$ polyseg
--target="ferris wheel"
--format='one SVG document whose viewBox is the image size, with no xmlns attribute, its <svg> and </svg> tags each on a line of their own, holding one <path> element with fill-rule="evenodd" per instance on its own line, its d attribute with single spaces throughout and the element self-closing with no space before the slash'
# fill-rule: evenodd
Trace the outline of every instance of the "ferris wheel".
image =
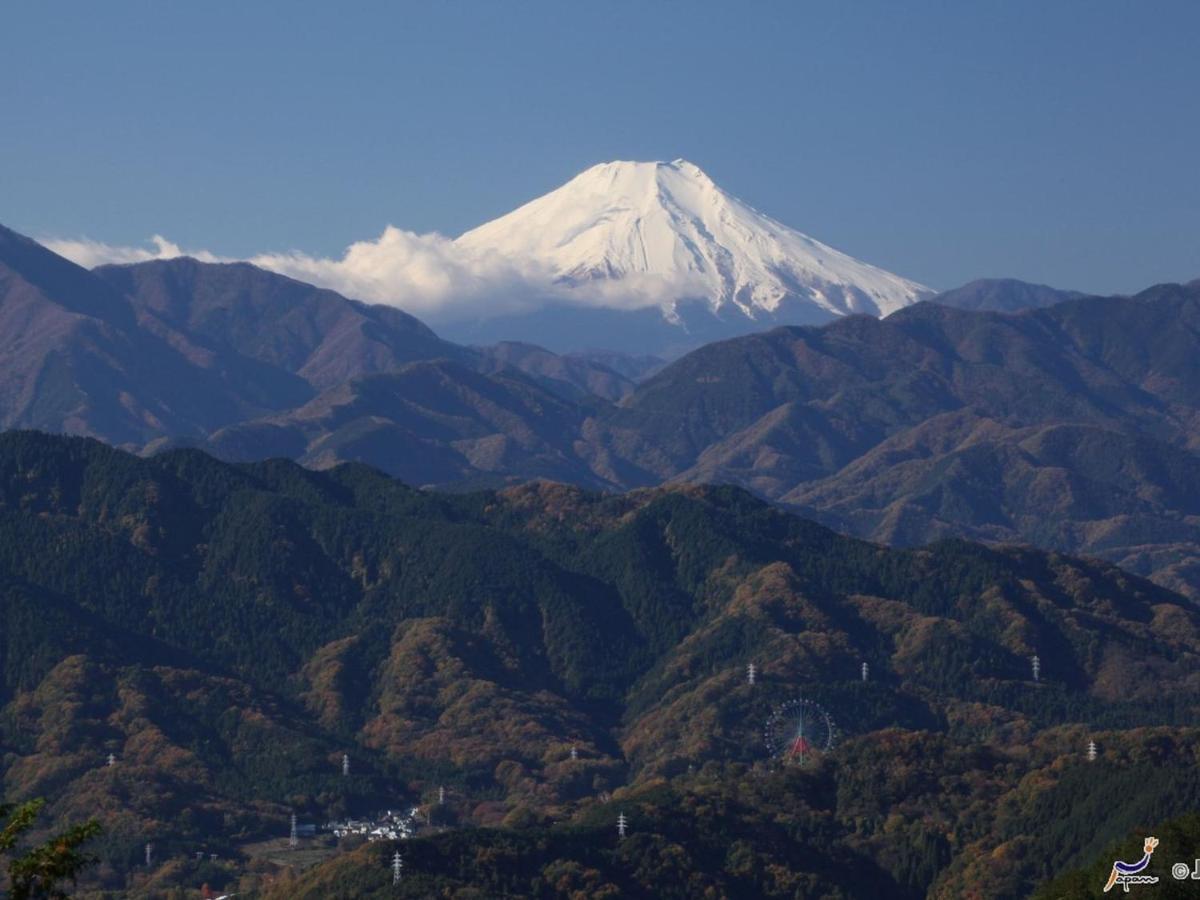
<svg viewBox="0 0 1200 900">
<path fill-rule="evenodd" d="M 837 730 L 833 718 L 822 706 L 808 699 L 795 699 L 782 704 L 774 709 L 764 728 L 764 738 L 769 754 L 781 764 L 803 766 L 809 765 L 834 747 L 837 737 Z"/>
</svg>

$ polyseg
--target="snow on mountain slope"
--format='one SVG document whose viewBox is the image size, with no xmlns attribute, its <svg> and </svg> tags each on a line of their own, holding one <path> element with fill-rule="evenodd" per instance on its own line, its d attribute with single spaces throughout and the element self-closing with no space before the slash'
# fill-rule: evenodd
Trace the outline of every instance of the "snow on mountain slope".
<svg viewBox="0 0 1200 900">
<path fill-rule="evenodd" d="M 629 308 L 659 305 L 671 320 L 680 301 L 705 300 L 714 313 L 736 309 L 751 319 L 770 320 L 787 300 L 830 314 L 866 313 L 883 316 L 931 294 L 927 288 L 841 253 L 766 216 L 721 190 L 701 169 L 684 159 L 668 163 L 615 161 L 594 166 L 557 189 L 461 236 L 455 243 L 466 252 L 482 256 L 493 254 L 550 269 L 561 286 L 597 294 L 594 305 Z"/>
<path fill-rule="evenodd" d="M 355 241 L 338 257 L 314 256 L 298 251 L 260 253 L 247 259 L 254 265 L 364 301 L 396 306 L 430 323 L 441 337 L 467 344 L 534 343 L 559 352 L 602 350 L 669 358 L 701 344 L 782 325 L 822 324 L 847 313 L 885 315 L 933 294 L 920 285 L 860 261 L 785 226 L 723 191 L 695 165 L 680 159 L 673 162 L 609 162 L 589 168 L 559 188 L 453 240 L 437 233 L 420 234 L 389 225 L 377 239 Z M 90 267 L 109 260 L 126 263 L 182 255 L 181 247 L 157 237 L 155 249 L 121 247 L 88 240 L 49 241 L 50 248 Z M 212 253 L 190 253 L 217 262 Z"/>
</svg>

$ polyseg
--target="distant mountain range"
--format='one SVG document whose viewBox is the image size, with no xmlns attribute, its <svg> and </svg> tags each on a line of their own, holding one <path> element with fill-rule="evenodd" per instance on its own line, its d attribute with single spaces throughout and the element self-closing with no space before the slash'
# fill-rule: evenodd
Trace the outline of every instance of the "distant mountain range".
<svg viewBox="0 0 1200 900">
<path fill-rule="evenodd" d="M 417 319 L 392 307 L 366 305 L 245 263 L 211 264 L 183 258 L 87 271 L 13 231 L 0 227 L 0 355 L 6 362 L 0 374 L 0 424 L 7 428 L 22 427 L 93 434 L 117 445 L 140 447 L 159 439 L 204 440 L 222 427 L 304 405 L 322 392 L 356 378 L 397 371 L 411 363 L 439 359 L 484 371 L 528 369 L 530 385 L 574 398 L 594 393 L 616 399 L 632 389 L 630 378 L 586 357 L 559 357 L 532 347 L 467 348 L 442 340 Z M 635 375 L 656 362 L 633 357 L 626 361 Z"/>
<path fill-rule="evenodd" d="M 1087 296 L 1079 292 L 1056 289 L 1048 286 L 1023 282 L 1015 279 L 980 279 L 930 298 L 940 305 L 978 311 L 1012 312 L 1049 306 L 1069 300 Z"/>
<path fill-rule="evenodd" d="M 1131 298 L 1085 298 L 1012 315 L 970 312 L 924 303 L 879 321 L 855 316 L 821 328 L 786 328 L 702 348 L 663 370 L 589 430 L 601 469 L 623 484 L 675 480 L 733 482 L 779 500 L 844 531 L 892 543 L 915 544 L 952 534 L 999 541 L 1015 541 L 1100 555 L 1194 594 L 1200 584 L 1200 458 L 1196 457 L 1200 404 L 1200 284 L 1159 286 Z"/>
<path fill-rule="evenodd" d="M 616 355 L 560 355 L 520 342 L 472 348 L 445 341 L 416 319 L 392 308 L 366 305 L 246 264 L 206 264 L 184 259 L 85 270 L 6 229 L 0 235 L 0 425 L 90 435 L 143 453 L 185 444 L 240 461 L 283 455 L 320 468 L 351 460 L 369 463 L 412 484 L 464 487 L 546 478 L 614 491 L 675 481 L 732 482 L 852 534 L 896 544 L 916 544 L 953 534 L 1099 555 L 1189 594 L 1200 590 L 1200 283 L 1158 286 L 1133 297 L 1094 298 L 1011 281 L 978 282 L 880 318 L 851 314 L 824 326 L 789 327 L 708 345 L 673 362 Z"/>
</svg>

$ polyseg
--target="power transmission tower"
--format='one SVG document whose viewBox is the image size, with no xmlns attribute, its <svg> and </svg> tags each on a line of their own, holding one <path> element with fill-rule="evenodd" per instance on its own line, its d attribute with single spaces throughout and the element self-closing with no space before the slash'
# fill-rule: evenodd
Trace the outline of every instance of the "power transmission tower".
<svg viewBox="0 0 1200 900">
<path fill-rule="evenodd" d="M 342 760 L 342 775 L 347 777 L 350 773 L 350 759 L 349 755 L 344 753 Z"/>
<path fill-rule="evenodd" d="M 145 863 L 148 869 L 153 866 L 153 844 L 148 842 L 145 846 Z"/>
<path fill-rule="evenodd" d="M 438 797 L 438 801 L 439 805 L 444 805 L 445 801 L 445 790 L 444 786 L 439 786 Z"/>
<path fill-rule="evenodd" d="M 867 682 L 869 678 L 869 667 L 868 663 L 864 661 L 861 666 L 861 679 L 863 682 Z"/>
<path fill-rule="evenodd" d="M 754 685 L 756 681 L 757 668 L 755 664 L 752 662 L 747 665 L 747 684 Z"/>
<path fill-rule="evenodd" d="M 578 759 L 578 752 L 577 748 L 573 746 L 570 751 L 570 758 L 573 762 Z"/>
<path fill-rule="evenodd" d="M 111 767 L 115 766 L 116 760 L 116 756 L 112 753 L 108 753 L 106 761 L 106 766 Z"/>
<path fill-rule="evenodd" d="M 402 877 L 403 861 L 401 853 L 397 850 L 394 854 L 392 860 L 393 886 L 400 884 Z"/>
<path fill-rule="evenodd" d="M 292 813 L 290 820 L 290 828 L 289 847 L 295 850 L 298 846 L 298 836 L 297 817 L 295 813 Z"/>
<path fill-rule="evenodd" d="M 1035 654 L 1031 659 L 1032 675 L 1034 682 L 1038 682 L 1040 679 L 1040 658 Z"/>
<path fill-rule="evenodd" d="M 625 839 L 627 828 L 627 820 L 625 815 L 623 812 L 619 814 L 617 824 L 618 834 L 620 839 Z"/>
<path fill-rule="evenodd" d="M 1095 740 L 1089 740 L 1087 752 L 1087 759 L 1090 761 L 1095 761 L 1097 757 L 1097 746 Z"/>
</svg>

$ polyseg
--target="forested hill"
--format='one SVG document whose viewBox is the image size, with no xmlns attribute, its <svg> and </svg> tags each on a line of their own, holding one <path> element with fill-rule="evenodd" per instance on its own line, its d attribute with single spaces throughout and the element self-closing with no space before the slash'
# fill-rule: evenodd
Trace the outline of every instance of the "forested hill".
<svg viewBox="0 0 1200 900">
<path fill-rule="evenodd" d="M 93 436 L 141 454 L 179 446 L 200 447 L 229 462 L 288 457 L 316 470 L 361 461 L 415 485 L 464 490 L 548 479 L 592 489 L 621 490 L 679 482 L 734 484 L 847 534 L 895 546 L 916 546 L 947 537 L 1033 546 L 1103 558 L 1189 596 L 1200 597 L 1200 283 L 1159 285 L 1127 297 L 1088 297 L 1008 280 L 979 281 L 878 319 L 851 314 L 821 327 L 786 327 L 705 345 L 672 362 L 591 355 L 561 356 L 525 343 L 466 348 L 441 339 L 416 319 L 391 307 L 371 306 L 248 264 L 203 263 L 184 258 L 86 270 L 0 225 L 0 426 Z"/>
<path fill-rule="evenodd" d="M 106 823 L 101 865 L 86 887 L 136 895 L 209 884 L 331 898 L 391 889 L 380 846 L 334 859 L 302 882 L 285 882 L 248 848 L 283 833 L 292 810 L 309 822 L 427 800 L 437 784 L 449 787 L 442 819 L 465 827 L 410 844 L 423 866 L 405 889 L 412 897 L 473 889 L 485 896 L 704 896 L 964 896 L 963 885 L 995 884 L 979 896 L 1020 896 L 1062 864 L 1084 862 L 1147 815 L 1165 818 L 1196 791 L 1197 701 L 1200 697 L 1200 616 L 1193 602 L 1101 562 L 955 541 L 899 551 L 840 536 L 730 488 L 679 487 L 603 496 L 552 483 L 457 496 L 417 491 L 359 464 L 316 473 L 284 460 L 232 466 L 190 449 L 144 459 L 83 439 L 10 432 L 0 436 L 0 754 L 5 798 L 48 797 L 53 817 L 78 818 L 96 811 Z M 770 765 L 761 734 L 774 708 L 799 697 L 821 706 L 837 724 L 838 743 L 803 767 Z M 1143 806 L 1101 805 L 1105 783 L 1141 785 Z M 616 844 L 612 826 L 620 809 L 640 824 L 637 842 Z M 1092 737 L 1103 747 L 1098 766 L 1084 770 L 1083 748 Z M 159 848 L 155 866 L 141 865 L 145 842 Z M 218 853 L 218 862 L 189 862 L 197 848 Z"/>
</svg>

